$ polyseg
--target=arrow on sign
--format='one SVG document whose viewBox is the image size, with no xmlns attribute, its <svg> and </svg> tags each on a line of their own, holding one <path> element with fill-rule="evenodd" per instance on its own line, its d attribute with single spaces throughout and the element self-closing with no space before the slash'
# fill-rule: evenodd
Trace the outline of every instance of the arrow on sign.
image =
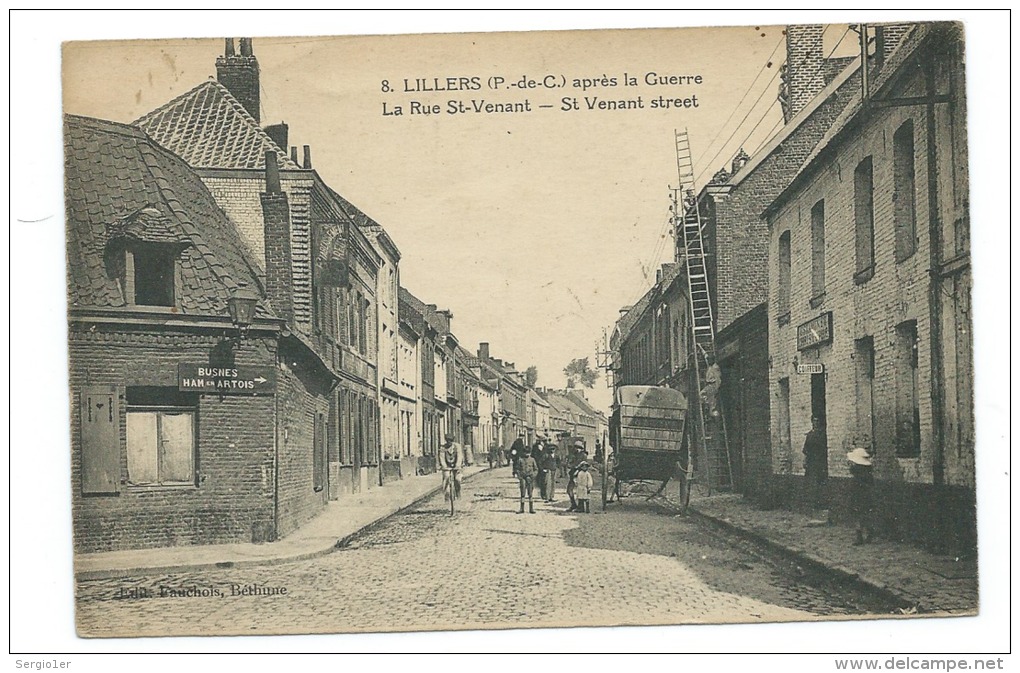
<svg viewBox="0 0 1020 673">
<path fill-rule="evenodd" d="M 260 383 L 264 383 L 268 380 L 265 378 L 260 376 L 253 379 L 256 382 Z"/>
</svg>

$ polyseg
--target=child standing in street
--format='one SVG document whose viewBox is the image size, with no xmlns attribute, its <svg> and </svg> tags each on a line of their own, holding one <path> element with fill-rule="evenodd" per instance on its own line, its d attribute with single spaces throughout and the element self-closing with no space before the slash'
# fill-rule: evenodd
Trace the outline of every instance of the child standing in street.
<svg viewBox="0 0 1020 673">
<path fill-rule="evenodd" d="M 577 473 L 575 479 L 575 497 L 577 501 L 577 509 L 579 512 L 590 513 L 590 494 L 593 483 L 592 477 L 588 470 L 590 466 L 587 461 L 583 461 L 578 467 Z"/>
</svg>

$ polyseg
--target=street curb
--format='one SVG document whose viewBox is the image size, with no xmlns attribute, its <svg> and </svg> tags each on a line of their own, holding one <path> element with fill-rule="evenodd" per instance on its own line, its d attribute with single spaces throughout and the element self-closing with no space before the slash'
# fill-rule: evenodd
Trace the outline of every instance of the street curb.
<svg viewBox="0 0 1020 673">
<path fill-rule="evenodd" d="M 416 498 L 412 502 L 385 513 L 356 530 L 335 541 L 325 548 L 284 556 L 236 561 L 230 561 L 127 568 L 121 568 L 74 572 L 75 581 L 106 579 L 136 575 L 160 574 L 225 569 L 240 569 L 253 567 L 270 566 L 313 559 L 327 555 L 346 547 L 358 537 L 381 524 L 386 520 L 416 507 L 442 490 L 442 483 Z M 463 476 L 463 483 L 495 468 L 486 467 L 470 475 Z"/>
<path fill-rule="evenodd" d="M 698 511 L 695 505 L 690 505 L 687 512 L 702 521 L 765 547 L 774 553 L 786 557 L 810 568 L 814 571 L 834 576 L 843 582 L 854 584 L 860 589 L 876 596 L 898 608 L 907 609 L 915 608 L 919 614 L 923 610 L 914 598 L 904 595 L 883 583 L 827 561 L 809 552 L 782 544 L 763 535 L 737 525 L 727 520 Z"/>
</svg>

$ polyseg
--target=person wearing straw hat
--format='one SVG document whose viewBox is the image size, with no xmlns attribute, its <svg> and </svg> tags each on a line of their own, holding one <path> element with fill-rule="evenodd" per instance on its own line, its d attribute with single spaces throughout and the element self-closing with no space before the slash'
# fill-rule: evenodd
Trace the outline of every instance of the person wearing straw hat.
<svg viewBox="0 0 1020 673">
<path fill-rule="evenodd" d="M 847 453 L 851 477 L 851 506 L 856 526 L 855 545 L 861 545 L 871 541 L 873 533 L 872 523 L 874 480 L 872 456 L 868 448 L 862 446 L 858 446 Z"/>
</svg>

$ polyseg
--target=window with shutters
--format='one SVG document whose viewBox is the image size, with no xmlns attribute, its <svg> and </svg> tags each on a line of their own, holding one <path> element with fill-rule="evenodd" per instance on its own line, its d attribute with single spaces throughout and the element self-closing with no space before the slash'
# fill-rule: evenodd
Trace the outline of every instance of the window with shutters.
<svg viewBox="0 0 1020 673">
<path fill-rule="evenodd" d="M 175 388 L 146 387 L 127 387 L 127 483 L 133 486 L 196 486 L 197 395 L 178 392 Z"/>
<path fill-rule="evenodd" d="M 82 493 L 87 494 L 114 494 L 120 491 L 121 477 L 120 394 L 116 386 L 86 386 L 80 390 L 80 430 Z"/>
</svg>

